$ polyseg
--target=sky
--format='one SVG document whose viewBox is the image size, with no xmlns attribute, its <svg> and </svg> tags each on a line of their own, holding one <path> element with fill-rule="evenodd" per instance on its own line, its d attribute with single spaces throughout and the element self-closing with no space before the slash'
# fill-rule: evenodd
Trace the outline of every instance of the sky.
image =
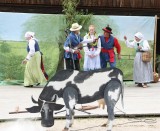
<svg viewBox="0 0 160 131">
<path fill-rule="evenodd" d="M 154 37 L 155 17 L 136 16 L 109 16 L 114 22 L 118 27 L 119 31 L 118 35 L 115 37 L 117 37 L 122 40 L 125 34 L 128 38 L 129 39 L 133 40 L 134 38 L 134 34 L 137 32 L 143 32 L 141 33 L 145 35 L 143 36 L 149 40 L 153 40 L 154 38 Z M 20 13 L 4 12 L 0 12 L 0 39 L 5 40 L 12 40 L 17 41 L 24 40 L 21 38 L 22 34 L 22 29 L 23 31 L 22 25 L 30 18 L 36 14 L 28 13 Z"/>
<path fill-rule="evenodd" d="M 148 17 L 142 16 L 110 16 L 113 21 L 114 19 L 114 22 L 118 25 L 119 31 L 118 37 L 122 40 L 125 34 L 128 38 L 128 39 L 133 40 L 134 38 L 134 34 L 138 32 L 141 32 L 144 36 L 145 39 L 149 40 L 153 40 L 154 38 L 155 19 L 155 17 L 150 17 L 146 16 Z"/>
<path fill-rule="evenodd" d="M 17 41 L 22 39 L 20 38 L 21 36 L 22 31 L 21 24 L 22 26 L 25 22 L 27 20 L 33 16 L 35 14 L 19 13 L 14 13 L 0 12 L 0 38 L 4 40 L 13 40 Z"/>
</svg>

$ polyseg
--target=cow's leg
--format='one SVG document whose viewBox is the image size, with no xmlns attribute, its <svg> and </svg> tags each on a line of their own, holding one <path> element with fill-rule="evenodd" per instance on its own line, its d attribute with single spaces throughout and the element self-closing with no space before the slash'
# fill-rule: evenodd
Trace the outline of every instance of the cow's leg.
<svg viewBox="0 0 160 131">
<path fill-rule="evenodd" d="M 74 108 L 76 104 L 78 99 L 78 95 L 77 90 L 76 90 L 73 88 L 67 87 L 64 92 L 63 95 L 64 102 L 66 106 L 66 124 L 64 129 L 66 130 L 64 131 L 67 131 L 69 128 L 70 127 L 72 126 L 74 118 Z"/>
<path fill-rule="evenodd" d="M 104 97 L 105 101 L 107 104 L 108 120 L 108 124 L 107 122 L 108 126 L 107 131 L 111 131 L 112 129 L 114 117 L 114 109 L 115 105 L 119 99 L 121 91 L 121 85 L 120 81 L 116 80 L 111 80 L 107 85 L 104 91 Z"/>
</svg>

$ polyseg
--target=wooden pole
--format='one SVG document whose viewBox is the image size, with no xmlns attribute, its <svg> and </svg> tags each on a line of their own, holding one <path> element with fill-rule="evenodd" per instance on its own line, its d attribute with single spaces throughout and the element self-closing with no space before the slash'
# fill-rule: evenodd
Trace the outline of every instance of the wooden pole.
<svg viewBox="0 0 160 131">
<path fill-rule="evenodd" d="M 154 37 L 154 50 L 153 61 L 154 67 L 153 65 L 154 69 L 153 68 L 154 72 L 156 72 L 156 68 L 155 70 L 156 66 L 156 50 L 157 36 L 157 19 L 158 19 L 156 14 L 155 19 L 155 24 Z"/>
<path fill-rule="evenodd" d="M 27 111 L 15 111 L 13 112 L 9 112 L 9 114 L 13 114 L 24 113 L 30 113 Z"/>
</svg>

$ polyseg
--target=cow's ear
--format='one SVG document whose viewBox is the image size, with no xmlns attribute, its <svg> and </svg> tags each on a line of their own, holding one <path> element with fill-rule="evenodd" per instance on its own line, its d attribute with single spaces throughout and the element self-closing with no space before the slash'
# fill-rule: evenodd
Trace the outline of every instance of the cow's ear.
<svg viewBox="0 0 160 131">
<path fill-rule="evenodd" d="M 26 108 L 27 111 L 31 113 L 35 113 L 40 112 L 40 107 L 38 106 L 32 106 L 34 107 Z"/>
<path fill-rule="evenodd" d="M 55 103 L 54 108 L 55 111 L 60 110 L 65 106 L 60 104 L 56 104 Z"/>
</svg>

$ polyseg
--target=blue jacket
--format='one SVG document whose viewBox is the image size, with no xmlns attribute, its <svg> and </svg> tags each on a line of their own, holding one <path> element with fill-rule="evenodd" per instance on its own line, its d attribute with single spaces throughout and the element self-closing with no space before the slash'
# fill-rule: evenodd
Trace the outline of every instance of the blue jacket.
<svg viewBox="0 0 160 131">
<path fill-rule="evenodd" d="M 79 36 L 81 35 L 75 35 L 74 32 L 71 32 L 68 36 L 64 44 L 64 47 L 75 48 L 77 45 L 78 47 L 78 44 L 82 41 L 84 40 Z M 65 50 L 64 57 L 65 58 L 72 58 L 72 56 L 71 52 L 66 52 Z M 73 57 L 75 61 L 76 60 L 78 59 L 78 55 L 73 53 Z"/>
</svg>

